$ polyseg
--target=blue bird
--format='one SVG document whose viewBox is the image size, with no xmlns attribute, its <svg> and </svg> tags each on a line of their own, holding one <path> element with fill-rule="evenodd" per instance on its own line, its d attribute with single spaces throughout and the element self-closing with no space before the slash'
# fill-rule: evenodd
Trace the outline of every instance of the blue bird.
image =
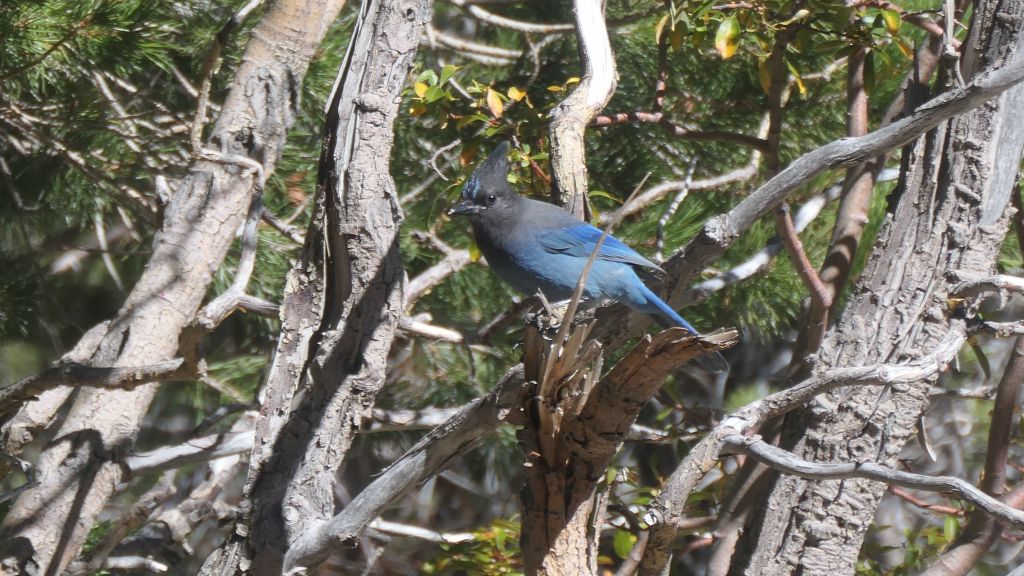
<svg viewBox="0 0 1024 576">
<path fill-rule="evenodd" d="M 465 184 L 461 195 L 462 201 L 450 210 L 449 215 L 468 215 L 479 248 L 493 271 L 505 282 L 526 295 L 534 295 L 539 289 L 551 302 L 570 299 L 585 266 L 603 232 L 554 205 L 520 196 L 512 190 L 508 182 L 508 142 L 499 145 L 476 169 Z M 652 316 L 664 327 L 681 327 L 698 336 L 697 330 L 643 283 L 635 269 L 662 272 L 661 268 L 609 234 L 605 239 L 589 272 L 583 296 L 599 301 L 614 300 Z"/>
</svg>

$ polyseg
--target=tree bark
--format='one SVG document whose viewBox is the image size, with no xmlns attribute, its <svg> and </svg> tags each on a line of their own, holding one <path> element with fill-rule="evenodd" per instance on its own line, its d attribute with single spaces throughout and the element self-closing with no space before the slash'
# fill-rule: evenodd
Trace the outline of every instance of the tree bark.
<svg viewBox="0 0 1024 576">
<path fill-rule="evenodd" d="M 206 146 L 213 152 L 195 161 L 167 207 L 151 260 L 117 316 L 112 320 L 89 363 L 95 366 L 127 367 L 156 364 L 170 359 L 177 353 L 179 334 L 192 320 L 204 298 L 213 275 L 226 254 L 263 178 L 273 170 L 297 110 L 301 84 L 312 56 L 341 7 L 342 0 L 303 1 L 283 0 L 273 3 L 254 30 L 232 88 Z M 2 569 L 8 573 L 56 574 L 75 558 L 97 516 L 123 477 L 122 458 L 133 442 L 158 384 L 148 383 L 130 391 L 85 389 L 80 392 L 59 432 L 38 458 L 37 472 L 41 484 L 18 497 L 2 526 Z"/>
<path fill-rule="evenodd" d="M 949 304 L 958 272 L 990 274 L 1008 226 L 1005 210 L 1019 165 L 1024 133 L 1024 88 L 1018 85 L 976 110 L 950 120 L 917 141 L 910 153 L 909 169 L 891 201 L 891 208 L 865 271 L 838 325 L 825 338 L 815 371 L 887 361 L 906 362 L 922 357 L 951 331 L 963 333 L 977 303 L 970 300 L 954 311 Z M 730 574 L 854 574 L 858 551 L 886 486 L 866 480 L 812 481 L 784 475 L 776 480 L 767 503 L 752 519 L 735 553 Z M 877 462 L 893 465 L 927 405 L 930 380 L 885 388 L 855 388 L 822 395 L 787 423 L 784 444 L 804 459 L 821 462 Z M 979 4 L 963 54 L 964 77 L 1016 61 L 1023 48 L 1024 1 L 986 1 Z"/>
<path fill-rule="evenodd" d="M 588 179 L 585 158 L 584 132 L 588 124 L 604 107 L 613 95 L 617 82 L 617 74 L 604 17 L 604 0 L 574 0 L 574 10 L 576 17 L 576 28 L 583 73 L 580 83 L 551 113 L 552 122 L 549 129 L 553 185 L 551 194 L 553 201 L 581 219 L 589 220 L 589 209 L 587 201 Z"/>
<path fill-rule="evenodd" d="M 400 94 L 412 66 L 422 31 L 431 14 L 432 0 L 367 0 L 363 5 L 329 105 L 319 169 L 314 214 L 301 258 L 289 273 L 282 309 L 282 330 L 266 389 L 266 400 L 261 409 L 241 514 L 232 539 L 206 562 L 202 573 L 219 575 L 252 571 L 258 574 L 279 574 L 288 548 L 310 530 L 330 520 L 335 511 L 333 492 L 334 478 L 361 421 L 370 414 L 377 394 L 384 384 L 386 363 L 396 327 L 402 316 L 404 275 L 399 250 L 399 226 L 402 216 L 389 165 Z"/>
</svg>

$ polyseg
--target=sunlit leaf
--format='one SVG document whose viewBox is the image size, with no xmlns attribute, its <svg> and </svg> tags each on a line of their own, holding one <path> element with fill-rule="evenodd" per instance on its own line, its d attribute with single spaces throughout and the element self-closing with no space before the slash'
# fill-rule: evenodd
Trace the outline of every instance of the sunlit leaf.
<svg viewBox="0 0 1024 576">
<path fill-rule="evenodd" d="M 889 33 L 893 35 L 898 33 L 901 23 L 901 18 L 900 13 L 894 10 L 882 9 L 881 14 L 886 28 Z"/>
<path fill-rule="evenodd" d="M 730 16 L 721 22 L 717 30 L 715 40 L 715 48 L 723 59 L 729 59 L 734 55 L 738 47 L 738 41 L 740 30 L 738 19 L 734 16 Z"/>
<path fill-rule="evenodd" d="M 471 237 L 469 247 L 468 249 L 471 262 L 478 262 L 481 257 L 481 251 L 474 238 Z"/>
<path fill-rule="evenodd" d="M 488 89 L 486 100 L 487 106 L 495 117 L 500 118 L 503 113 L 503 104 L 498 93 L 492 89 Z"/>
<path fill-rule="evenodd" d="M 517 102 L 521 100 L 526 96 L 526 92 L 525 92 L 514 86 L 508 88 L 507 95 L 510 99 Z"/>
<path fill-rule="evenodd" d="M 759 82 L 763 90 L 766 94 L 770 91 L 771 85 L 771 72 L 767 61 L 763 61 L 758 64 L 758 76 Z"/>
<path fill-rule="evenodd" d="M 636 537 L 628 531 L 619 529 L 617 530 L 613 539 L 613 548 L 616 555 L 621 559 L 627 558 L 632 550 Z"/>
<path fill-rule="evenodd" d="M 793 76 L 796 83 L 799 91 L 801 95 L 805 95 L 807 91 L 806 87 L 802 80 L 801 76 L 795 67 L 791 62 L 787 61 L 786 64 L 788 69 Z"/>
<path fill-rule="evenodd" d="M 608 192 L 603 190 L 592 190 L 587 194 L 591 197 L 598 197 L 605 198 L 614 202 L 618 204 L 622 204 L 623 202 Z"/>
<path fill-rule="evenodd" d="M 660 19 L 656 25 L 655 30 L 655 43 L 658 44 L 660 43 L 661 37 L 665 26 L 669 21 L 670 16 L 667 14 Z"/>
<path fill-rule="evenodd" d="M 416 82 L 414 85 L 414 92 L 418 97 L 422 98 L 427 91 L 429 87 L 428 85 L 422 82 Z"/>
<path fill-rule="evenodd" d="M 912 48 L 901 38 L 897 37 L 895 39 L 898 48 L 904 57 L 910 60 L 913 60 L 914 56 Z"/>
</svg>

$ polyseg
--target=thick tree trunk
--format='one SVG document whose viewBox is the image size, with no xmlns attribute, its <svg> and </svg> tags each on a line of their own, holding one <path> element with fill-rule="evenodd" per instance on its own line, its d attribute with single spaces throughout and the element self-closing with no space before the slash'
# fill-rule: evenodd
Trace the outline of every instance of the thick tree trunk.
<svg viewBox="0 0 1024 576">
<path fill-rule="evenodd" d="M 242 510 L 234 537 L 205 564 L 203 573 L 221 575 L 251 570 L 258 574 L 279 574 L 286 550 L 313 527 L 328 521 L 334 514 L 334 478 L 362 419 L 368 415 L 384 382 L 386 363 L 394 332 L 402 315 L 404 274 L 399 251 L 399 226 L 402 216 L 389 167 L 395 122 L 402 89 L 412 66 L 422 31 L 431 14 L 432 0 L 367 0 L 363 5 L 329 105 L 324 145 L 321 153 L 315 209 L 302 256 L 288 276 L 282 310 L 283 325 L 260 416 Z"/>
<path fill-rule="evenodd" d="M 252 163 L 259 163 L 264 177 L 273 170 L 296 112 L 302 79 L 315 50 L 340 9 L 343 0 L 281 0 L 272 4 L 253 32 L 234 83 L 207 144 L 220 160 L 197 160 L 167 206 L 151 260 L 117 316 L 113 319 L 90 361 L 91 365 L 127 367 L 154 364 L 171 359 L 177 352 L 180 332 L 190 323 L 203 300 L 214 272 L 218 269 L 261 183 Z M 2 524 L 3 568 L 7 573 L 57 574 L 77 555 L 91 527 L 118 483 L 124 480 L 120 459 L 131 446 L 158 385 L 151 383 L 129 391 L 82 389 L 55 438 L 41 453 L 36 467 L 40 484 L 20 496 Z"/>
<path fill-rule="evenodd" d="M 973 314 L 972 303 L 952 310 L 948 301 L 959 273 L 990 275 L 1007 229 L 1005 210 L 1020 162 L 1024 130 L 1024 87 L 1016 86 L 993 101 L 944 124 L 915 143 L 906 172 L 865 271 L 838 325 L 825 338 L 816 370 L 875 363 L 912 361 L 925 355 L 951 333 L 965 335 L 965 318 Z M 767 504 L 752 520 L 735 552 L 730 574 L 853 574 L 862 541 L 885 487 L 865 480 L 809 481 L 784 475 L 776 480 Z M 893 465 L 928 403 L 929 380 L 880 390 L 876 387 L 843 390 L 820 397 L 787 423 L 785 443 L 803 458 L 820 462 L 873 461 Z M 969 79 L 981 70 L 1002 66 L 1020 57 L 1024 46 L 1024 1 L 981 1 L 963 55 L 963 75 Z"/>
</svg>

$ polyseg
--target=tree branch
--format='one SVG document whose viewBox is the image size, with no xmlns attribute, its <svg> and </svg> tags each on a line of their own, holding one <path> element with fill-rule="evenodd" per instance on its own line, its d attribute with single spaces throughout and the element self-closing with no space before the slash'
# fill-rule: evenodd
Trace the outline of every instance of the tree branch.
<svg viewBox="0 0 1024 576">
<path fill-rule="evenodd" d="M 330 552 L 338 547 L 352 546 L 366 527 L 373 521 L 393 502 L 414 487 L 447 466 L 450 461 L 471 449 L 484 435 L 492 430 L 517 407 L 522 405 L 523 383 L 523 370 L 517 366 L 504 375 L 491 393 L 466 405 L 446 422 L 428 434 L 383 472 L 337 515 L 328 521 L 316 523 L 289 549 L 284 563 L 286 572 L 299 567 L 313 567 L 323 561 Z"/>
<path fill-rule="evenodd" d="M 1009 65 L 981 74 L 967 87 L 947 92 L 922 105 L 906 117 L 861 137 L 839 139 L 803 155 L 742 201 L 729 212 L 708 220 L 699 234 L 665 263 L 664 267 L 669 275 L 669 303 L 677 309 L 684 304 L 681 297 L 690 281 L 709 264 L 719 257 L 757 220 L 771 211 L 793 191 L 827 170 L 852 166 L 870 159 L 884 152 L 908 143 L 945 120 L 978 106 L 1024 80 L 1024 59 Z M 595 333 L 607 345 L 614 347 L 642 330 L 651 321 L 641 314 L 632 314 L 624 321 L 627 311 L 620 305 L 611 305 L 598 311 L 599 318 L 615 318 L 611 321 L 599 322 Z"/>
<path fill-rule="evenodd" d="M 976 487 L 959 478 L 944 476 L 931 476 L 896 470 L 873 462 L 821 463 L 806 461 L 785 450 L 767 444 L 758 436 L 750 437 L 735 433 L 724 436 L 723 440 L 726 444 L 737 448 L 774 469 L 804 478 L 817 480 L 859 478 L 873 480 L 897 486 L 951 494 L 969 502 L 990 515 L 1015 527 L 1024 528 L 1024 511 L 1015 509 L 986 494 Z"/>
</svg>

